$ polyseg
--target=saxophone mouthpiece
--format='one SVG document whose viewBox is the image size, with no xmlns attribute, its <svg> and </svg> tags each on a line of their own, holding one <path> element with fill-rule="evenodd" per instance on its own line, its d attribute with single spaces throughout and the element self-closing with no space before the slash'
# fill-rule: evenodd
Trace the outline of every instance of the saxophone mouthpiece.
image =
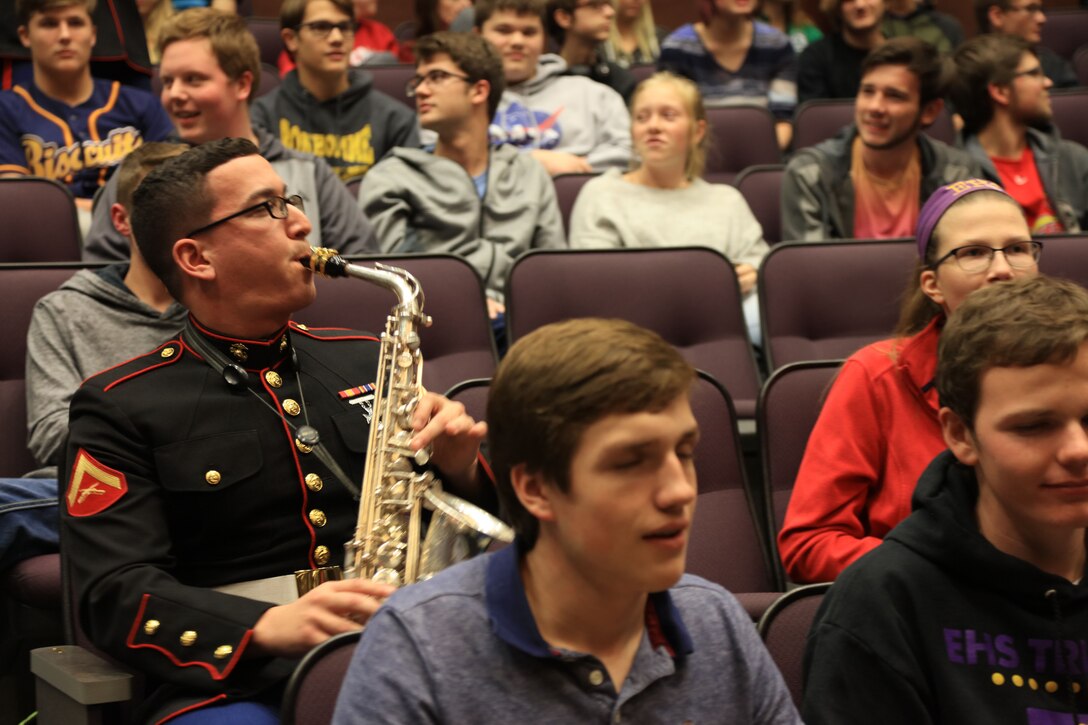
<svg viewBox="0 0 1088 725">
<path fill-rule="evenodd" d="M 314 247 L 309 257 L 300 259 L 300 263 L 317 273 L 327 277 L 342 277 L 347 276 L 347 269 L 348 264 L 338 253 L 335 249 L 320 247 Z"/>
</svg>

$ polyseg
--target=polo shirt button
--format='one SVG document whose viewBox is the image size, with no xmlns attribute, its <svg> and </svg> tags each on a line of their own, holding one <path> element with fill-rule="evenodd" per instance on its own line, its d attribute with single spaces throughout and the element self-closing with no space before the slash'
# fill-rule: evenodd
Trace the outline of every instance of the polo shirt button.
<svg viewBox="0 0 1088 725">
<path fill-rule="evenodd" d="M 591 685 L 595 687 L 600 686 L 604 680 L 604 676 L 601 670 L 596 669 L 591 671 L 588 678 Z"/>
</svg>

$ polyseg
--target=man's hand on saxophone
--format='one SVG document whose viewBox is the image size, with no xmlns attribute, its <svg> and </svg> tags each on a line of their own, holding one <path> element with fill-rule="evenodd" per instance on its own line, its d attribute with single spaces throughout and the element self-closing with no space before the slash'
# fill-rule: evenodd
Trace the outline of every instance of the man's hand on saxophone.
<svg viewBox="0 0 1088 725">
<path fill-rule="evenodd" d="M 364 579 L 348 579 L 326 582 L 291 603 L 269 608 L 254 625 L 251 645 L 246 654 L 258 656 L 300 657 L 315 646 L 340 633 L 360 629 L 386 598 L 395 591 L 394 587 Z"/>
<path fill-rule="evenodd" d="M 432 452 L 430 462 L 438 471 L 447 488 L 461 496 L 468 498 L 476 494 L 479 447 L 487 435 L 487 424 L 482 421 L 476 421 L 466 413 L 463 405 L 435 393 L 427 392 L 419 401 L 412 418 L 412 427 L 415 433 L 410 445 L 414 451 L 430 445 Z"/>
</svg>

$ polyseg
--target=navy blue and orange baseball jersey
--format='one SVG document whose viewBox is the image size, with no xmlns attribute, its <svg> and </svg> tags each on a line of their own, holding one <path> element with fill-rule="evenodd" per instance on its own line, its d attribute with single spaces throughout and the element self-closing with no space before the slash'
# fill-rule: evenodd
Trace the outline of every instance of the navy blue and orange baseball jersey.
<svg viewBox="0 0 1088 725">
<path fill-rule="evenodd" d="M 12 90 L 0 92 L 0 173 L 21 173 L 54 179 L 66 184 L 76 197 L 91 198 L 127 154 L 145 141 L 162 141 L 172 134 L 173 127 L 158 99 L 150 93 L 112 81 L 94 79 L 94 91 L 88 100 L 77 106 L 71 106 L 47 96 L 33 84 L 15 86 Z"/>
</svg>

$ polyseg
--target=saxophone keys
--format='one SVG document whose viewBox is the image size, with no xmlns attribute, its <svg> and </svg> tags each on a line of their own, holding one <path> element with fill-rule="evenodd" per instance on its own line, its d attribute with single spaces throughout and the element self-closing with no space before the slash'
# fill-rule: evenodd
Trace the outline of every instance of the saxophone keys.
<svg viewBox="0 0 1088 725">
<path fill-rule="evenodd" d="M 400 573 L 394 570 L 385 568 L 380 568 L 376 570 L 371 578 L 375 582 L 387 584 L 397 587 L 401 585 L 401 578 Z"/>
<path fill-rule="evenodd" d="M 412 354 L 408 352 L 403 352 L 397 356 L 397 363 L 399 367 L 404 368 L 410 367 L 414 363 L 414 358 Z"/>
</svg>

